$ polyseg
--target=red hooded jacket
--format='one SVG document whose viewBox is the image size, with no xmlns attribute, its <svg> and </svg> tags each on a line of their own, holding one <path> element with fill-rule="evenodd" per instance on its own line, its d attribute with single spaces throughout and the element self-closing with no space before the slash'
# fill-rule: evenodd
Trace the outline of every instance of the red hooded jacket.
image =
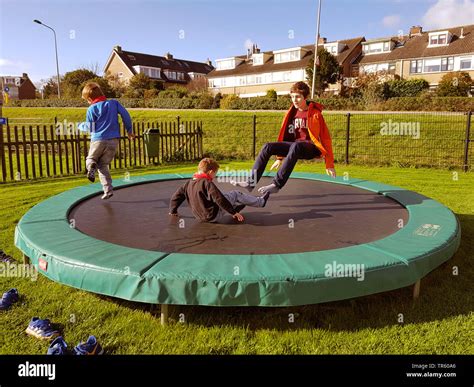
<svg viewBox="0 0 474 387">
<path fill-rule="evenodd" d="M 325 159 L 326 168 L 334 168 L 334 156 L 333 154 L 331 137 L 329 131 L 322 115 L 323 105 L 315 102 L 309 102 L 308 115 L 308 131 L 311 139 L 314 144 L 321 152 L 321 154 Z M 278 139 L 278 141 L 294 141 L 293 134 L 289 133 L 288 128 L 290 120 L 296 115 L 296 109 L 293 104 L 286 114 L 283 120 Z M 284 156 L 278 156 L 279 160 Z"/>
</svg>

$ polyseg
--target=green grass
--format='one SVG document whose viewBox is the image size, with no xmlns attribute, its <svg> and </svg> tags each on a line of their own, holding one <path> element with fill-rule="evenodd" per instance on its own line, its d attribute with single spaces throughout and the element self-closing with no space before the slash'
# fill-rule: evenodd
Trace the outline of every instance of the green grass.
<svg viewBox="0 0 474 387">
<path fill-rule="evenodd" d="M 0 354 L 45 354 L 48 344 L 25 335 L 24 331 L 31 317 L 49 318 L 60 327 L 67 342 L 73 345 L 86 339 L 89 334 L 95 334 L 108 353 L 117 354 L 412 354 L 474 354 L 474 348 L 474 199 L 474 181 L 472 173 L 456 175 L 446 170 L 381 168 L 352 166 L 340 166 L 338 174 L 348 173 L 351 177 L 365 178 L 414 190 L 440 201 L 454 211 L 460 219 L 462 230 L 462 244 L 455 256 L 421 281 L 421 297 L 413 302 L 410 287 L 356 299 L 308 306 L 279 308 L 258 308 L 174 307 L 170 325 L 161 327 L 157 308 L 148 305 L 123 301 L 78 290 L 53 282 L 40 275 L 35 283 L 27 278 L 0 278 L 0 291 L 16 286 L 23 297 L 8 311 L 0 313 Z M 37 203 L 51 196 L 77 186 L 87 184 L 83 178 L 71 177 L 39 180 L 29 183 L 8 183 L 0 186 L 1 217 L 0 228 L 0 247 L 20 262 L 22 256 L 13 243 L 14 229 L 21 216 Z M 132 170 L 132 175 L 148 173 L 193 172 L 196 166 L 189 164 L 146 169 Z M 307 162 L 298 164 L 296 170 L 321 172 L 323 165 Z M 222 168 L 250 168 L 250 163 L 234 162 L 222 162 Z M 459 275 L 452 275 L 453 265 L 458 267 Z M 289 314 L 294 314 L 294 322 L 289 322 Z M 124 172 L 114 171 L 117 177 Z M 397 321 L 403 315 L 403 324 Z M 184 316 L 185 323 L 178 322 Z"/>
</svg>

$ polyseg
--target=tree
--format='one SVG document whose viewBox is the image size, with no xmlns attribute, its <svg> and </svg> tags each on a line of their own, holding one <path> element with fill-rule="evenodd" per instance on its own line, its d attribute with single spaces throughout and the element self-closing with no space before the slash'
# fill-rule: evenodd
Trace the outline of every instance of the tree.
<svg viewBox="0 0 474 387">
<path fill-rule="evenodd" d="M 315 82 L 315 94 L 319 95 L 327 88 L 329 84 L 336 83 L 339 78 L 341 73 L 341 69 L 338 62 L 336 57 L 324 49 L 324 47 L 318 47 L 318 53 L 319 63 L 317 67 Z M 313 55 L 306 69 L 307 81 L 311 88 L 313 79 L 313 75 L 314 55 Z"/>
<path fill-rule="evenodd" d="M 207 92 L 208 90 L 208 82 L 206 78 L 204 77 L 199 77 L 201 78 L 196 78 L 191 80 L 186 86 L 187 90 L 190 92 Z"/>
<path fill-rule="evenodd" d="M 81 69 L 72 71 L 65 74 L 63 80 L 61 81 L 62 85 L 62 92 L 65 98 L 81 98 L 81 94 L 83 85 L 88 81 L 98 78 L 98 75 L 91 71 L 87 69 Z"/>
<path fill-rule="evenodd" d="M 149 90 L 153 89 L 160 90 L 163 88 L 162 82 L 156 80 L 152 80 L 151 78 L 146 75 L 142 73 L 138 73 L 133 76 L 130 80 L 128 85 L 125 91 L 124 96 L 128 98 L 144 98 L 145 90 Z"/>
<path fill-rule="evenodd" d="M 467 72 L 452 72 L 444 75 L 439 83 L 436 93 L 439 96 L 468 96 L 469 93 L 473 85 L 473 81 L 470 76 Z"/>
<path fill-rule="evenodd" d="M 85 85 L 89 82 L 93 82 L 98 84 L 100 87 L 105 96 L 109 98 L 113 98 L 117 96 L 116 95 L 115 92 L 111 86 L 107 81 L 107 80 L 101 77 L 95 77 L 97 78 L 93 78 L 86 81 L 80 86 L 80 90 L 82 90 Z"/>
</svg>

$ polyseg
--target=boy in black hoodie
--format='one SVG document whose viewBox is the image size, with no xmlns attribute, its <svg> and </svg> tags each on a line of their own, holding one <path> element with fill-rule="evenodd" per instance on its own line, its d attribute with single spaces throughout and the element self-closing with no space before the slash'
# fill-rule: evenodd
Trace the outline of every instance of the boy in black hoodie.
<svg viewBox="0 0 474 387">
<path fill-rule="evenodd" d="M 239 213 L 246 205 L 254 207 L 265 207 L 267 201 L 271 193 L 258 197 L 235 190 L 223 194 L 212 181 L 218 172 L 219 166 L 215 160 L 209 158 L 205 158 L 198 164 L 198 173 L 194 174 L 193 179 L 188 181 L 175 192 L 170 202 L 170 210 L 169 214 L 173 216 L 179 216 L 177 210 L 182 203 L 187 200 L 191 208 L 193 215 L 198 219 L 205 222 L 220 222 L 227 212 L 235 219 L 240 222 L 244 221 L 244 217 Z"/>
</svg>

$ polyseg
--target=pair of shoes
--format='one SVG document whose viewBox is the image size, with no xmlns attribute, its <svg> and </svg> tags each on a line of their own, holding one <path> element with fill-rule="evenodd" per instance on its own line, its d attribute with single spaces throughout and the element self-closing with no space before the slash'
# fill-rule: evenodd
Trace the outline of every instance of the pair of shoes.
<svg viewBox="0 0 474 387">
<path fill-rule="evenodd" d="M 19 298 L 19 294 L 16 288 L 12 288 L 3 294 L 2 298 L 0 300 L 0 310 L 8 310 L 11 306 L 13 303 L 17 302 Z"/>
<path fill-rule="evenodd" d="M 87 171 L 87 177 L 91 182 L 95 182 L 95 176 L 97 169 L 97 165 L 96 163 L 92 163 Z"/>
<path fill-rule="evenodd" d="M 48 355 L 67 355 L 71 354 L 78 355 L 103 355 L 104 351 L 100 344 L 99 344 L 94 336 L 90 335 L 86 343 L 80 343 L 75 347 L 73 348 L 72 353 L 67 350 L 67 344 L 64 340 L 62 336 L 57 337 L 51 344 L 47 352 Z"/>
<path fill-rule="evenodd" d="M 104 193 L 101 198 L 102 200 L 106 200 L 112 197 L 113 196 L 113 192 L 111 190 L 110 192 Z"/>
<path fill-rule="evenodd" d="M 25 332 L 29 335 L 42 340 L 51 340 L 61 335 L 59 332 L 51 327 L 50 320 L 46 319 L 42 320 L 37 317 L 33 317 L 28 326 Z"/>
</svg>

